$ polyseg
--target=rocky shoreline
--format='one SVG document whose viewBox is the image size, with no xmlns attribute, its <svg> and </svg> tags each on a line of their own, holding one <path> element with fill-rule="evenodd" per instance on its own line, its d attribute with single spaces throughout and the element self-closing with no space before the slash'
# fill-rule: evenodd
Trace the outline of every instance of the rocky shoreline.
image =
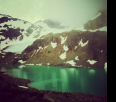
<svg viewBox="0 0 116 102">
<path fill-rule="evenodd" d="M 88 94 L 82 93 L 70 93 L 64 92 L 66 93 L 58 92 L 51 91 L 39 90 L 34 88 L 28 87 L 28 83 L 32 82 L 31 81 L 26 79 L 16 78 L 10 76 L 5 73 L 0 72 L 0 102 L 107 102 L 107 97 L 105 96 L 100 96 Z"/>
</svg>

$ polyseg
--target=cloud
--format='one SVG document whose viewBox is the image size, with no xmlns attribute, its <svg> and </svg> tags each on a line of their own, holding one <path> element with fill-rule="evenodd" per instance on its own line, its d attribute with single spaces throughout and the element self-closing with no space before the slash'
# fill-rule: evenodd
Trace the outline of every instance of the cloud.
<svg viewBox="0 0 116 102">
<path fill-rule="evenodd" d="M 101 9 L 106 8 L 106 2 L 108 0 L 0 0 L 0 12 L 1 14 L 5 14 L 10 15 L 14 17 L 29 21 L 33 23 L 39 20 L 41 20 L 48 19 L 48 18 L 56 20 L 67 23 L 68 24 L 73 24 L 82 23 L 88 20 L 94 16 L 100 8 Z"/>
</svg>

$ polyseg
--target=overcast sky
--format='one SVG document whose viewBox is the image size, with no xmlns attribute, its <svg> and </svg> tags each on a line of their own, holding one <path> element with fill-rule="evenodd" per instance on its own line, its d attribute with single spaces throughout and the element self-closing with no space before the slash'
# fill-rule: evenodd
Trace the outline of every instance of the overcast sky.
<svg viewBox="0 0 116 102">
<path fill-rule="evenodd" d="M 67 22 L 69 24 L 75 24 L 84 22 L 92 18 L 97 12 L 99 10 L 103 9 L 107 7 L 107 0 L 0 0 L 0 14 L 6 14 L 16 18 L 18 18 L 34 23 L 37 21 L 47 19 L 51 19 L 63 22 Z"/>
</svg>

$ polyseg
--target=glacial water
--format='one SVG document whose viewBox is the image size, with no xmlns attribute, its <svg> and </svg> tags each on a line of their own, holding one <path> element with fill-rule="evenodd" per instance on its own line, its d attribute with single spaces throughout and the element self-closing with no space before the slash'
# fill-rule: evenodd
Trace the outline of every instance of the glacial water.
<svg viewBox="0 0 116 102">
<path fill-rule="evenodd" d="M 93 69 L 87 68 L 69 68 L 59 67 L 49 66 L 29 65 L 0 65 L 0 71 L 6 71 L 9 75 L 20 78 L 29 79 L 34 81 L 28 85 L 30 86 L 38 89 L 45 90 L 49 90 L 61 92 L 68 92 L 75 93 L 73 92 L 89 93 L 95 95 L 100 95 L 107 96 L 107 70 L 103 69 L 99 69 L 97 68 Z"/>
</svg>

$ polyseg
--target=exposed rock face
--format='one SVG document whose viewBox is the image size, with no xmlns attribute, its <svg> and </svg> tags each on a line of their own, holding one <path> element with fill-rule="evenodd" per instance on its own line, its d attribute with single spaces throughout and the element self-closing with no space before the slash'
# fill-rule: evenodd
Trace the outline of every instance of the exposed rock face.
<svg viewBox="0 0 116 102">
<path fill-rule="evenodd" d="M 86 24 L 85 22 L 84 28 L 88 30 L 94 30 L 102 27 L 107 26 L 107 12 L 106 11 L 102 12 L 104 11 L 100 12 L 98 12 L 96 16 L 97 17 L 95 17 L 87 22 Z"/>
</svg>

